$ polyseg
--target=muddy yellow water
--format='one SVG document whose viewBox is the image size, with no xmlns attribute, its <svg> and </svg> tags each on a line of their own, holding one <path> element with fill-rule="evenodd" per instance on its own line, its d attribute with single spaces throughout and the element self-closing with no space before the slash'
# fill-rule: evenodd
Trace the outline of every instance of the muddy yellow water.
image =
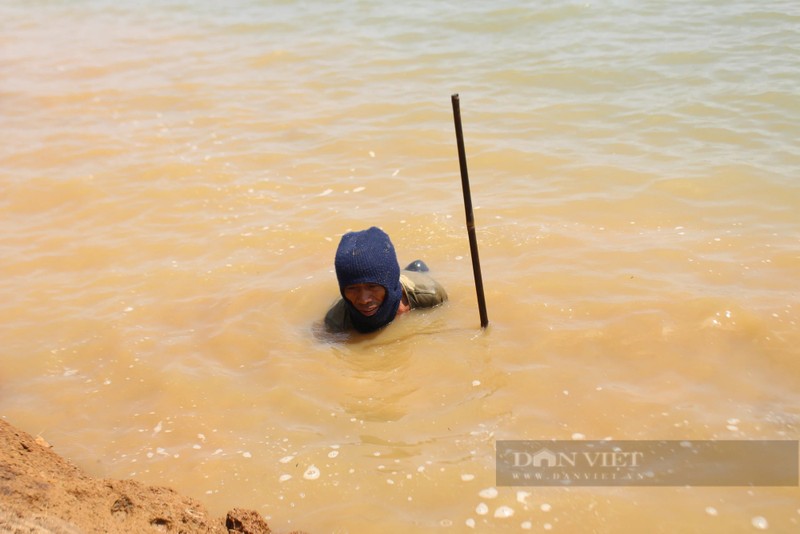
<svg viewBox="0 0 800 534">
<path fill-rule="evenodd" d="M 498 487 L 495 480 L 494 446 L 499 439 L 798 439 L 800 435 L 800 104 L 800 12 L 795 2 L 438 2 L 147 1 L 3 2 L 0 18 L 0 416 L 56 445 L 56 450 L 94 475 L 168 485 L 198 498 L 217 515 L 234 506 L 257 509 L 277 531 L 342 532 L 704 532 L 795 531 L 800 520 L 798 487 Z M 444 307 L 403 317 L 378 334 L 341 340 L 320 335 L 319 321 L 338 294 L 332 262 L 341 234 L 375 224 L 391 234 L 402 264 L 422 257 L 451 296 Z M 450 96 L 459 92 L 490 327 L 480 330 L 463 208 Z"/>
</svg>

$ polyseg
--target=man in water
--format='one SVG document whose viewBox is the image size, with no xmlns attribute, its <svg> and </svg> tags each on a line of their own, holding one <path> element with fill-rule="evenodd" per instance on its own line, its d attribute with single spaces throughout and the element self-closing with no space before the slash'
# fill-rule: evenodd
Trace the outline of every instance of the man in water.
<svg viewBox="0 0 800 534">
<path fill-rule="evenodd" d="M 401 272 L 394 248 L 388 235 L 377 227 L 372 227 L 366 230 L 346 233 L 341 239 L 335 257 L 335 268 L 342 298 L 334 304 L 325 316 L 325 324 L 328 330 L 334 332 L 345 332 L 353 329 L 362 333 L 372 332 L 390 323 L 396 317 L 416 308 L 427 308 L 439 305 L 448 298 L 443 287 L 424 272 L 429 269 L 418 259 Z"/>
</svg>

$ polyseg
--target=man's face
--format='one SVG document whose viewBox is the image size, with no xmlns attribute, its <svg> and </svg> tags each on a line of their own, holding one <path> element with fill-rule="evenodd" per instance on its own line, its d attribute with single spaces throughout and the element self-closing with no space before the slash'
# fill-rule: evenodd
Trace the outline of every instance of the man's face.
<svg viewBox="0 0 800 534">
<path fill-rule="evenodd" d="M 371 316 L 376 313 L 385 299 L 386 295 L 386 289 L 382 286 L 378 284 L 355 284 L 344 287 L 344 297 L 364 316 Z"/>
</svg>

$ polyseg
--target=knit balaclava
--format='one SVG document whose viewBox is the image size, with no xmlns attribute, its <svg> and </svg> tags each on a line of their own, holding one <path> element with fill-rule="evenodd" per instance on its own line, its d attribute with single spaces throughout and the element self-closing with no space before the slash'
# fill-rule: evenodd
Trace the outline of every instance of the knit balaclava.
<svg viewBox="0 0 800 534">
<path fill-rule="evenodd" d="M 341 293 L 354 326 L 359 332 L 366 333 L 379 329 L 394 319 L 402 297 L 402 288 L 399 280 L 400 269 L 394 248 L 388 235 L 377 227 L 372 227 L 366 230 L 347 233 L 342 237 L 335 256 L 335 269 Z M 379 284 L 386 289 L 385 299 L 377 312 L 371 316 L 364 316 L 345 298 L 345 287 L 357 284 Z"/>
</svg>

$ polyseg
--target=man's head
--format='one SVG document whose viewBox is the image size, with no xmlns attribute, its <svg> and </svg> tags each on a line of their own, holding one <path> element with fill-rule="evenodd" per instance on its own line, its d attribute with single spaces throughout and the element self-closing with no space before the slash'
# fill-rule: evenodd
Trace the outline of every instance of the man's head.
<svg viewBox="0 0 800 534">
<path fill-rule="evenodd" d="M 394 319 L 402 297 L 402 288 L 399 281 L 400 270 L 394 248 L 388 235 L 376 227 L 372 227 L 366 230 L 347 233 L 342 238 L 336 253 L 335 262 L 336 273 L 341 293 L 350 311 L 350 315 L 355 328 L 361 332 L 370 332 L 387 324 Z"/>
</svg>

